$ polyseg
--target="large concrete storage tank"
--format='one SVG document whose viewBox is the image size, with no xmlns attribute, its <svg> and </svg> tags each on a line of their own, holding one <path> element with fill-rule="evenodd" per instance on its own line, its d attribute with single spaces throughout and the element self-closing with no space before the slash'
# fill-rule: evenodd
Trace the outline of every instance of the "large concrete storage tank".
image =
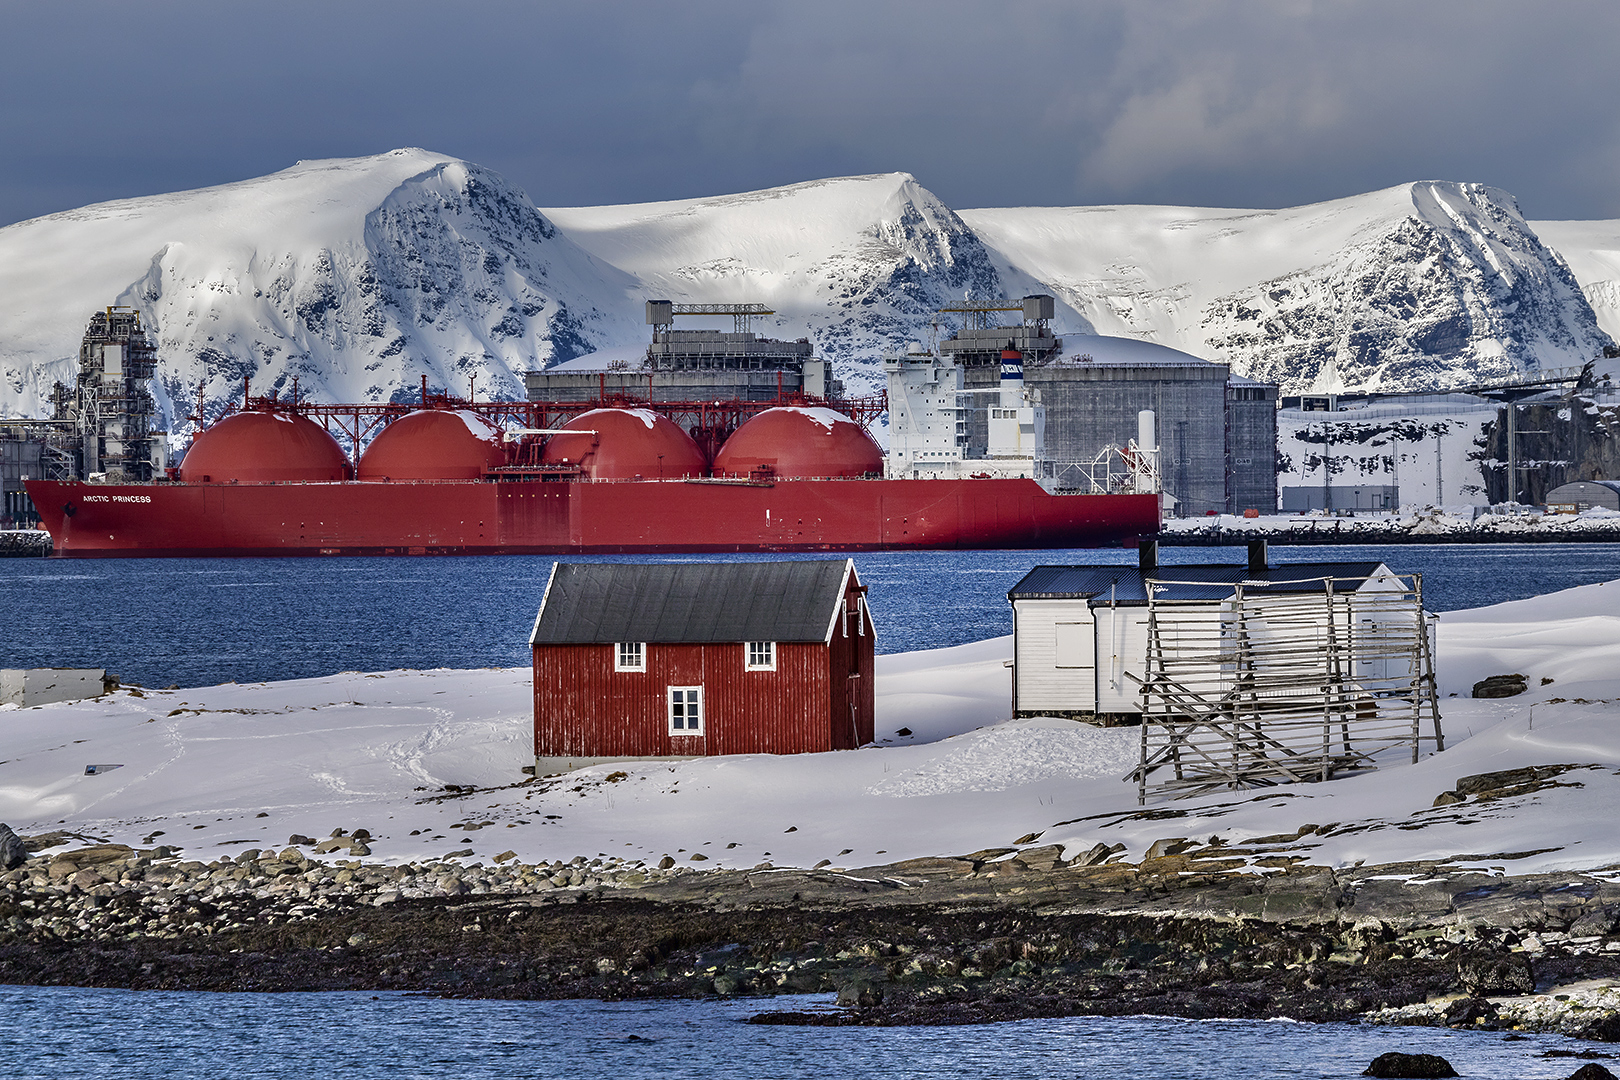
<svg viewBox="0 0 1620 1080">
<path fill-rule="evenodd" d="M 501 445 L 501 432 L 488 419 L 467 410 L 423 410 L 410 413 L 387 426 L 374 438 L 358 461 L 357 475 L 360 480 L 428 480 L 480 478 L 488 470 L 505 464 L 506 457 Z"/>
<path fill-rule="evenodd" d="M 579 465 L 590 479 L 673 479 L 706 475 L 707 461 L 699 447 L 676 423 L 648 409 L 603 408 L 581 413 L 563 426 L 568 431 L 551 436 L 542 452 L 542 463 Z"/>
<path fill-rule="evenodd" d="M 183 460 L 179 475 L 184 482 L 342 481 L 350 477 L 350 469 L 346 454 L 335 440 L 322 427 L 304 416 L 288 412 L 250 411 L 231 415 L 198 434 Z"/>
<path fill-rule="evenodd" d="M 861 426 L 847 416 L 825 407 L 777 407 L 761 412 L 738 428 L 716 455 L 712 473 L 718 477 L 747 477 L 757 472 L 768 472 L 782 478 L 844 478 L 883 474 L 884 453 Z"/>
</svg>

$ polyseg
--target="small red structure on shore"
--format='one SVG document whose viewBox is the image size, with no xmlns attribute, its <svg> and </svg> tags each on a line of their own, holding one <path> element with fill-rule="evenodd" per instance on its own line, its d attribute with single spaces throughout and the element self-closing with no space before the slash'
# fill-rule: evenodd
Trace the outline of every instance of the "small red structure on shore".
<svg viewBox="0 0 1620 1080">
<path fill-rule="evenodd" d="M 555 563 L 532 632 L 536 773 L 544 775 L 609 761 L 758 753 L 784 754 L 851 749 L 873 741 L 875 630 L 853 560 L 651 564 Z"/>
</svg>

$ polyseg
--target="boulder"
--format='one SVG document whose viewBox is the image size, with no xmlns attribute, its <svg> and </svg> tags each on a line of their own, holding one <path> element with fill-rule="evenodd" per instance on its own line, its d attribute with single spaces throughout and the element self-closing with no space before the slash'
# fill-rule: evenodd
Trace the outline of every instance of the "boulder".
<svg viewBox="0 0 1620 1080">
<path fill-rule="evenodd" d="M 1620 1015 L 1612 1013 L 1588 1025 L 1577 1033 L 1577 1037 L 1595 1041 L 1612 1042 L 1620 1042 Z"/>
<path fill-rule="evenodd" d="M 1499 1019 L 1499 1012 L 1495 1005 L 1482 997 L 1461 998 L 1451 1003 L 1445 1011 L 1444 1020 L 1447 1026 L 1477 1028 L 1494 1028 Z"/>
<path fill-rule="evenodd" d="M 1474 684 L 1472 690 L 1472 698 L 1506 698 L 1524 693 L 1528 689 L 1526 676 L 1517 673 L 1493 675 Z"/>
<path fill-rule="evenodd" d="M 28 852 L 21 838 L 7 825 L 0 823 L 0 871 L 10 870 L 22 864 L 28 858 Z"/>
<path fill-rule="evenodd" d="M 848 982 L 838 989 L 837 1004 L 844 1007 L 873 1007 L 882 1003 L 884 998 L 882 987 L 864 979 L 856 979 Z"/>
<path fill-rule="evenodd" d="M 1389 1052 L 1376 1057 L 1361 1075 L 1380 1078 L 1442 1078 L 1455 1077 L 1459 1075 L 1442 1056 L 1427 1054 L 1408 1054 L 1397 1052 Z"/>
<path fill-rule="evenodd" d="M 1475 997 L 1494 995 L 1524 995 L 1534 993 L 1535 980 L 1530 958 L 1526 953 L 1495 952 L 1476 950 L 1463 953 L 1458 960 L 1458 979 L 1465 991 Z"/>
<path fill-rule="evenodd" d="M 1589 1062 L 1578 1069 L 1570 1076 L 1568 1080 L 1617 1080 L 1614 1073 L 1596 1062 Z"/>
</svg>

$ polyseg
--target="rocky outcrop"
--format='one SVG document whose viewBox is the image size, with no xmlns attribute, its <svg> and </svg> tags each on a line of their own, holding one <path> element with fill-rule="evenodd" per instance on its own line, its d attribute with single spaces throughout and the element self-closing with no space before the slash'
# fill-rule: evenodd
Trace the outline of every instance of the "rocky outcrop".
<svg viewBox="0 0 1620 1080">
<path fill-rule="evenodd" d="M 1577 394 L 1560 397 L 1554 396 L 1518 404 L 1516 422 L 1517 462 L 1521 469 L 1517 499 L 1510 494 L 1508 481 L 1507 426 L 1505 408 L 1498 410 L 1497 419 L 1486 427 L 1476 457 L 1480 462 L 1487 494 L 1492 502 L 1546 503 L 1546 493 L 1559 485 L 1579 480 L 1608 479 L 1620 476 L 1620 406 L 1609 394 L 1599 398 Z"/>
<path fill-rule="evenodd" d="M 1620 978 L 1620 885 L 1572 873 L 1503 879 L 1429 864 L 1330 870 L 1279 857 L 1262 878 L 1200 845 L 1140 862 L 1081 865 L 1053 846 L 1010 848 L 857 869 L 668 870 L 600 858 L 526 865 L 504 853 L 493 866 L 448 859 L 394 866 L 356 858 L 325 860 L 295 848 L 203 863 L 164 849 L 92 844 L 30 859 L 0 877 L 0 981 L 209 989 L 403 989 L 497 997 L 666 997 L 834 991 L 848 1008 L 837 1014 L 762 1015 L 760 1022 L 881 1024 L 959 1022 L 1077 1014 L 1354 1019 L 1371 1012 L 1392 1023 L 1509 1026 L 1603 1037 L 1601 1024 L 1620 1011 L 1620 989 L 1536 995 L 1536 986 Z"/>
</svg>

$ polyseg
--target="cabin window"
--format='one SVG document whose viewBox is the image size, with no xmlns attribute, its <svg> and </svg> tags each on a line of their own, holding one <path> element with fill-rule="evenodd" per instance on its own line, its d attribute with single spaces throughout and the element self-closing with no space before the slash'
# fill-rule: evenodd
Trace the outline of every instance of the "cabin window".
<svg viewBox="0 0 1620 1080">
<path fill-rule="evenodd" d="M 703 733 L 703 687 L 683 687 L 673 686 L 668 688 L 669 718 L 669 734 L 674 735 L 698 735 Z"/>
<path fill-rule="evenodd" d="M 646 671 L 646 646 L 644 642 L 620 642 L 615 644 L 615 671 Z"/>
<path fill-rule="evenodd" d="M 746 669 L 753 671 L 776 671 L 776 656 L 775 643 L 771 641 L 756 641 L 746 643 Z"/>
</svg>

